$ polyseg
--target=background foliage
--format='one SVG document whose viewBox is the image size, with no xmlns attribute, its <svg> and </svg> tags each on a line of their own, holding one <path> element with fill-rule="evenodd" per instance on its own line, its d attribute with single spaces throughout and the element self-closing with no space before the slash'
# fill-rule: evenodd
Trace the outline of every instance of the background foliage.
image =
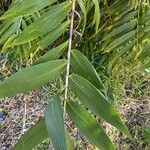
<svg viewBox="0 0 150 150">
<path fill-rule="evenodd" d="M 101 149 L 110 150 L 115 149 L 109 138 L 97 120 L 100 118 L 114 126 L 131 139 L 132 138 L 127 128 L 122 121 L 115 108 L 118 98 L 122 93 L 121 89 L 117 89 L 120 83 L 130 88 L 130 85 L 124 83 L 127 75 L 132 81 L 136 80 L 141 86 L 144 81 L 148 82 L 150 65 L 149 38 L 149 33 L 150 23 L 149 18 L 150 14 L 149 1 L 143 0 L 109 0 L 76 0 L 76 12 L 71 12 L 72 2 L 70 1 L 43 0 L 1 1 L 0 34 L 0 45 L 1 57 L 6 59 L 2 64 L 14 69 L 13 73 L 19 71 L 11 76 L 6 74 L 2 74 L 2 78 L 3 82 L 0 82 L 0 97 L 14 96 L 18 93 L 25 93 L 40 87 L 55 79 L 61 85 L 56 97 L 50 101 L 45 110 L 45 122 L 41 121 L 24 135 L 18 144 L 13 148 L 17 150 L 22 147 L 25 149 L 30 146 L 31 149 L 39 143 L 48 138 L 48 134 L 53 144 L 56 149 L 70 149 L 74 147 L 71 142 L 70 137 L 65 128 L 64 121 L 69 115 L 81 132 L 97 147 Z M 64 100 L 64 72 L 67 64 L 66 57 L 66 49 L 68 45 L 68 35 L 71 29 L 69 29 L 72 13 L 75 13 L 72 45 L 71 60 L 71 66 L 69 80 L 69 94 L 68 101 Z M 43 129 L 42 135 L 37 139 L 38 135 L 37 133 Z M 147 138 L 148 128 L 143 131 Z M 17 66 L 24 69 L 18 70 Z M 45 123 L 48 133 L 47 134 L 45 128 Z M 32 141 L 28 141 L 32 136 Z M 63 108 L 61 107 L 61 101 Z"/>
</svg>

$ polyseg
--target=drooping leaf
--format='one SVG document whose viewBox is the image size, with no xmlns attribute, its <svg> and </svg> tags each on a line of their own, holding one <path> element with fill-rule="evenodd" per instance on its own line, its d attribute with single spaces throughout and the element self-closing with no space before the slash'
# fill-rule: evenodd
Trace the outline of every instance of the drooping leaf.
<svg viewBox="0 0 150 150">
<path fill-rule="evenodd" d="M 85 78 L 95 85 L 98 88 L 102 89 L 103 87 L 102 82 L 98 74 L 92 65 L 86 57 L 80 52 L 76 50 L 73 50 L 71 54 L 71 65 L 73 69 L 74 72 L 79 75 Z"/>
<path fill-rule="evenodd" d="M 66 109 L 68 114 L 74 122 L 75 124 L 79 129 L 89 140 L 91 142 L 100 149 L 103 150 L 115 150 L 115 149 L 114 145 L 113 145 L 103 129 L 99 124 L 96 119 L 90 113 L 84 109 L 79 105 L 76 103 L 72 101 L 68 101 Z"/>
<path fill-rule="evenodd" d="M 60 37 L 66 30 L 67 32 L 67 29 L 69 25 L 70 21 L 67 21 L 59 25 L 52 31 L 43 37 L 42 38 L 38 43 L 41 49 L 45 49 L 47 47 Z"/>
<path fill-rule="evenodd" d="M 69 85 L 71 89 L 74 93 L 79 99 L 82 103 L 84 105 L 88 108 L 94 113 L 109 123 L 114 126 L 122 132 L 127 136 L 130 137 L 130 135 L 127 128 L 123 123 L 120 118 L 116 110 L 111 104 L 97 88 L 92 84 L 84 78 L 78 75 L 71 75 L 69 78 Z"/>
<path fill-rule="evenodd" d="M 83 13 L 84 17 L 83 26 L 82 33 L 82 35 L 85 29 L 87 17 L 87 14 L 85 4 L 83 0 L 77 0 L 78 3 Z"/>
<path fill-rule="evenodd" d="M 95 24 L 95 28 L 97 33 L 99 27 L 100 21 L 100 11 L 99 0 L 93 0 L 93 2 L 95 6 L 94 20 L 93 21 Z"/>
<path fill-rule="evenodd" d="M 68 45 L 68 41 L 54 48 L 49 51 L 44 55 L 39 58 L 34 64 L 38 64 L 53 60 L 58 59 L 61 55 L 67 46 Z"/>
<path fill-rule="evenodd" d="M 52 31 L 56 28 L 56 24 L 58 26 L 65 18 L 68 14 L 71 8 L 70 2 L 65 2 L 60 4 L 59 4 L 52 7 L 49 11 L 44 14 L 38 19 L 26 28 L 23 31 L 16 39 L 12 45 L 12 46 L 17 45 L 23 44 L 33 40 L 41 36 L 45 35 L 50 32 Z"/>
<path fill-rule="evenodd" d="M 45 122 L 48 133 L 53 145 L 56 150 L 67 150 L 67 146 L 65 134 L 65 130 L 63 116 L 63 112 L 61 106 L 61 102 L 58 96 L 55 96 L 54 99 L 53 98 L 46 107 L 45 114 Z"/>
<path fill-rule="evenodd" d="M 0 17 L 0 20 L 4 19 L 8 19 L 12 18 L 11 19 L 16 17 L 28 15 L 32 14 L 42 9 L 47 6 L 51 5 L 53 3 L 57 1 L 55 0 L 21 0 L 23 1 L 18 1 L 14 3 L 14 4 L 9 10 L 4 13 L 4 15 Z"/>
<path fill-rule="evenodd" d="M 2 82 L 0 82 L 0 98 L 10 96 L 14 96 L 18 93 L 24 93 L 40 87 L 41 86 L 55 79 L 64 71 L 66 64 L 66 60 L 53 60 L 55 61 L 51 61 L 33 66 L 31 66 L 18 72 L 14 74 L 10 77 Z"/>
<path fill-rule="evenodd" d="M 47 139 L 48 139 L 48 135 L 44 120 L 45 119 L 43 119 L 38 122 L 40 123 L 38 123 L 26 132 L 21 138 L 18 143 L 14 146 L 13 150 L 31 150 L 40 143 Z"/>
</svg>

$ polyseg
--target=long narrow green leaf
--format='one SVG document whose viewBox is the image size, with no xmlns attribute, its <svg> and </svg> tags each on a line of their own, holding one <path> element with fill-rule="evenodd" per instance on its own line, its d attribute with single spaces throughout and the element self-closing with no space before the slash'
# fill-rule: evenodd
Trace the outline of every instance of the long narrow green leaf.
<svg viewBox="0 0 150 150">
<path fill-rule="evenodd" d="M 130 39 L 131 41 L 133 39 L 136 33 L 136 30 L 132 30 L 134 31 L 131 31 L 114 40 L 113 43 L 112 41 L 108 47 L 107 46 L 105 52 L 110 52 L 111 51 L 121 44 L 125 42 L 125 41 Z"/>
<path fill-rule="evenodd" d="M 110 33 L 106 36 L 105 36 L 103 40 L 105 41 L 110 40 L 113 38 L 114 38 L 119 34 L 123 32 L 123 33 L 126 32 L 126 33 L 132 30 L 136 27 L 137 23 L 137 22 L 136 18 L 135 20 L 133 20 L 122 25 L 116 28 Z"/>
<path fill-rule="evenodd" d="M 99 0 L 93 0 L 93 2 L 95 5 L 95 11 L 94 16 L 94 20 L 96 31 L 97 32 L 99 27 L 100 21 L 100 13 Z"/>
<path fill-rule="evenodd" d="M 71 8 L 71 3 L 69 2 L 66 2 L 59 4 L 52 7 L 48 12 L 43 15 L 38 19 L 26 28 L 25 29 L 16 39 L 12 45 L 12 46 L 17 45 L 23 44 L 33 40 L 41 36 L 43 36 L 52 31 L 63 21 L 68 14 Z"/>
<path fill-rule="evenodd" d="M 37 64 L 43 63 L 49 61 L 54 60 L 59 58 L 67 46 L 68 45 L 68 41 L 54 48 L 49 51 L 44 55 L 39 58 L 34 64 L 34 65 Z"/>
<path fill-rule="evenodd" d="M 117 21 L 115 23 L 113 26 L 113 28 L 116 28 L 128 22 L 129 21 L 133 20 L 132 19 L 137 17 L 137 11 L 132 11 L 128 13 L 123 17 Z"/>
<path fill-rule="evenodd" d="M 56 28 L 52 31 L 43 37 L 42 38 L 38 43 L 41 49 L 45 49 L 47 47 L 60 37 L 64 32 L 66 32 L 69 25 L 70 21 L 67 21 L 63 23 L 58 26 L 56 27 L 58 28 Z"/>
<path fill-rule="evenodd" d="M 13 22 L 12 21 L 9 27 L 5 29 L 2 35 L 0 35 L 1 36 L 0 40 L 0 44 L 4 44 L 4 42 L 6 42 L 8 38 L 9 38 L 15 33 L 18 31 L 20 24 L 20 18 L 15 19 Z M 6 25 L 6 27 L 8 23 L 9 25 L 9 22 L 7 22 Z"/>
<path fill-rule="evenodd" d="M 7 21 L 3 22 L 0 26 L 1 29 L 0 36 L 6 32 L 10 27 L 14 21 Z"/>
<path fill-rule="evenodd" d="M 63 112 L 61 107 L 61 103 L 60 99 L 56 96 L 57 97 L 53 97 L 55 98 L 51 100 L 47 106 L 45 112 L 45 122 L 48 133 L 51 140 L 53 144 L 55 149 L 58 150 L 67 150 L 67 146 L 65 134 L 65 130 L 63 116 Z"/>
<path fill-rule="evenodd" d="M 23 0 L 21 1 L 16 2 L 7 12 L 6 10 L 6 12 L 2 17 L 1 15 L 0 20 L 4 19 L 8 19 L 17 17 L 22 16 L 29 15 L 34 13 L 49 5 L 50 5 L 55 2 L 57 1 L 55 0 Z"/>
<path fill-rule="evenodd" d="M 150 57 L 150 44 L 149 43 L 145 45 L 143 45 L 143 49 L 139 57 L 139 59 L 143 60 L 142 59 L 144 60 L 146 57 Z"/>
<path fill-rule="evenodd" d="M 136 42 L 136 40 L 133 40 L 133 41 L 122 48 L 119 52 L 115 52 L 115 53 L 114 57 L 113 55 L 111 60 L 109 64 L 109 65 L 113 65 L 115 62 L 116 61 L 125 53 L 131 49 L 134 45 Z"/>
<path fill-rule="evenodd" d="M 69 78 L 69 84 L 71 89 L 74 93 L 79 99 L 82 103 L 83 104 L 88 108 L 94 113 L 109 123 L 114 126 L 122 132 L 129 137 L 130 137 L 130 135 L 127 128 L 123 123 L 120 118 L 116 110 L 111 104 L 97 88 L 84 78 L 80 76 L 76 75 L 71 75 Z"/>
<path fill-rule="evenodd" d="M 84 17 L 83 26 L 82 33 L 82 35 L 85 29 L 87 18 L 87 14 L 85 4 L 83 0 L 77 0 L 78 3 L 83 13 Z"/>
<path fill-rule="evenodd" d="M 14 147 L 13 150 L 31 150 L 36 146 L 45 140 L 49 138 L 49 136 L 46 128 L 44 119 L 41 120 L 35 125 L 24 134 L 19 141 Z M 67 150 L 74 150 L 74 144 L 69 134 L 69 133 L 66 132 L 65 137 L 66 135 L 67 145 Z"/>
<path fill-rule="evenodd" d="M 13 149 L 14 150 L 31 150 L 40 143 L 47 139 L 48 139 L 48 135 L 44 120 L 40 120 L 39 123 L 38 123 L 26 132 L 21 138 L 18 143 L 17 143 Z"/>
<path fill-rule="evenodd" d="M 76 50 L 73 50 L 71 54 L 71 65 L 73 69 L 74 72 L 90 81 L 92 83 L 98 88 L 102 89 L 103 87 L 102 82 L 98 74 L 92 65 L 86 57 L 80 52 Z"/>
<path fill-rule="evenodd" d="M 71 117 L 75 124 L 84 135 L 96 146 L 100 149 L 103 150 L 115 150 L 115 149 L 114 145 L 113 145 L 103 129 L 99 124 L 95 118 L 87 111 L 81 107 L 81 106 L 76 103 L 72 101 L 70 101 L 67 103 L 67 107 L 66 107 L 68 115 Z"/>
<path fill-rule="evenodd" d="M 2 82 L 0 82 L 0 98 L 8 96 L 14 96 L 18 93 L 24 93 L 40 87 L 41 86 L 55 79 L 64 71 L 66 64 L 66 60 L 53 60 L 55 61 L 51 61 L 37 65 L 29 67 L 18 72 L 13 75 L 7 79 Z"/>
</svg>

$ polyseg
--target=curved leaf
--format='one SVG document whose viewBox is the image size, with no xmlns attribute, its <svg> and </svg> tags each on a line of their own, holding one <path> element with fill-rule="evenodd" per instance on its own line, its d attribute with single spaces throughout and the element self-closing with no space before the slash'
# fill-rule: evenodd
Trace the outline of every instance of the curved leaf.
<svg viewBox="0 0 150 150">
<path fill-rule="evenodd" d="M 104 96 L 103 94 L 98 91 L 98 89 L 88 81 L 84 78 L 80 76 L 76 75 L 71 75 L 69 78 L 69 84 L 71 89 L 74 93 L 84 105 L 88 108 L 94 113 L 109 123 L 114 126 L 122 132 L 127 136 L 130 137 L 130 135 L 127 128 L 123 123 L 120 118 L 116 110 Z"/>
<path fill-rule="evenodd" d="M 76 103 L 72 101 L 70 101 L 67 103 L 67 107 L 66 107 L 68 115 L 71 117 L 75 124 L 84 135 L 95 145 L 100 149 L 103 150 L 115 150 L 115 149 L 114 145 L 113 145 L 103 129 L 99 124 L 95 118 L 87 111 L 81 107 L 81 106 Z"/>
<path fill-rule="evenodd" d="M 83 0 L 77 0 L 78 3 L 82 11 L 84 16 L 83 24 L 82 35 L 85 29 L 87 18 L 87 14 L 85 4 Z"/>
<path fill-rule="evenodd" d="M 0 98 L 8 96 L 14 96 L 18 93 L 24 93 L 40 87 L 41 86 L 55 79 L 64 71 L 66 64 L 66 60 L 53 60 L 55 61 L 51 61 L 37 65 L 29 67 L 18 72 L 14 74 L 10 77 L 2 82 L 0 82 Z"/>
<path fill-rule="evenodd" d="M 93 0 L 93 2 L 95 6 L 94 20 L 93 21 L 95 24 L 95 28 L 97 33 L 99 27 L 100 21 L 100 13 L 99 0 Z"/>
</svg>

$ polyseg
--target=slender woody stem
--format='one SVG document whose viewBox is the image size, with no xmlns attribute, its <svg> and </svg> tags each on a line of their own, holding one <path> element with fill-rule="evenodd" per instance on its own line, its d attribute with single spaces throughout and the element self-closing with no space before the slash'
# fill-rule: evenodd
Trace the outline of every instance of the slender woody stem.
<svg viewBox="0 0 150 150">
<path fill-rule="evenodd" d="M 72 0 L 72 7 L 71 18 L 70 22 L 71 20 L 69 32 L 69 36 L 68 43 L 69 41 L 68 49 L 67 62 L 68 60 L 67 65 L 66 73 L 65 82 L 65 97 L 64 97 L 66 101 L 68 97 L 68 81 L 70 70 L 70 62 L 71 54 L 72 44 L 73 32 L 74 22 L 75 8 L 75 4 L 76 0 Z"/>
</svg>

